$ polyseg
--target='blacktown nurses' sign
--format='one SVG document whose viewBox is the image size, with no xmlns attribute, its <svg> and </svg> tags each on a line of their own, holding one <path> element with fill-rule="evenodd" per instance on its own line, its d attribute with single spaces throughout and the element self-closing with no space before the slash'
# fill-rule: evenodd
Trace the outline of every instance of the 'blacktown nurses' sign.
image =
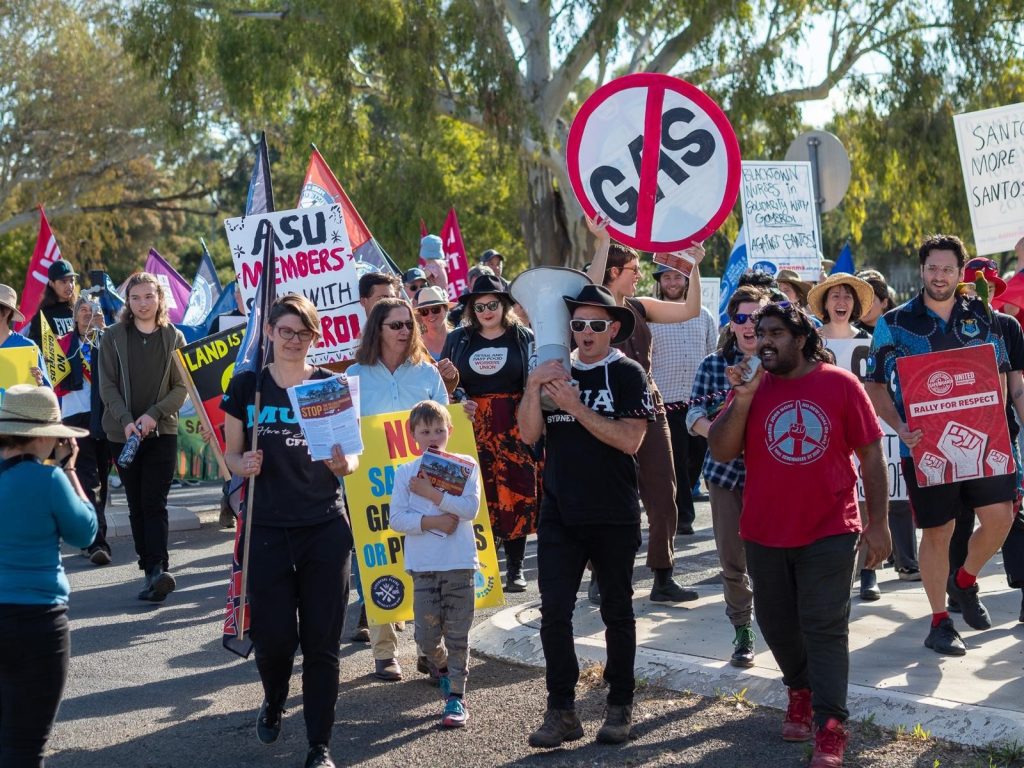
<svg viewBox="0 0 1024 768">
<path fill-rule="evenodd" d="M 358 301 L 358 279 L 349 238 L 339 205 L 330 205 L 228 219 L 225 228 L 243 299 L 247 304 L 254 298 L 262 267 L 262 257 L 266 238 L 273 238 L 276 250 L 276 275 L 277 295 L 293 292 L 306 296 L 317 308 L 321 323 L 321 340 L 310 350 L 309 363 L 317 364 L 341 361 L 353 356 L 365 315 Z"/>
<path fill-rule="evenodd" d="M 609 231 L 618 241 L 639 249 L 660 253 L 681 250 L 713 233 L 730 213 L 739 192 L 740 152 L 734 131 L 724 113 L 706 94 L 687 82 L 666 75 L 645 73 L 617 78 L 598 89 L 584 103 L 571 126 L 567 148 L 567 166 L 573 190 L 588 216 L 601 212 L 610 218 Z"/>
</svg>

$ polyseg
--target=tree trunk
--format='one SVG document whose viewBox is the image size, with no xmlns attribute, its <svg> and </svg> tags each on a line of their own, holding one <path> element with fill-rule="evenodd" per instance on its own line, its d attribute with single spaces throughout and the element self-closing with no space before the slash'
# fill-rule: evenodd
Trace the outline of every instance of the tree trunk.
<svg viewBox="0 0 1024 768">
<path fill-rule="evenodd" d="M 522 209 L 520 215 L 530 266 L 564 266 L 581 269 L 593 254 L 593 241 L 586 227 L 583 210 L 572 191 L 565 165 L 564 159 L 559 152 L 547 150 L 547 159 L 525 157 L 523 162 L 527 188 L 528 205 Z"/>
</svg>

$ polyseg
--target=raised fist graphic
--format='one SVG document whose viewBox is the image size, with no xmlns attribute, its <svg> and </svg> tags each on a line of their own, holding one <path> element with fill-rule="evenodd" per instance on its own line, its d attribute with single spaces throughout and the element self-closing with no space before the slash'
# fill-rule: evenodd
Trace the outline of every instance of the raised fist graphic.
<svg viewBox="0 0 1024 768">
<path fill-rule="evenodd" d="M 948 422 L 937 444 L 940 451 L 953 464 L 953 482 L 984 477 L 982 463 L 988 438 L 985 434 L 964 425 L 954 422 Z"/>
</svg>

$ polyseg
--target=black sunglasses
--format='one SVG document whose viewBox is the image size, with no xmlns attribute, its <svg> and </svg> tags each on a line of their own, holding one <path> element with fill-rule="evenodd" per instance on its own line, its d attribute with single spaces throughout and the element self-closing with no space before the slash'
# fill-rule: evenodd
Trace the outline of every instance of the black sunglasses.
<svg viewBox="0 0 1024 768">
<path fill-rule="evenodd" d="M 441 314 L 444 310 L 443 306 L 438 305 L 436 306 L 429 306 L 416 309 L 421 316 L 426 317 L 431 314 L 436 315 Z"/>
<path fill-rule="evenodd" d="M 382 327 L 387 327 L 394 331 L 398 331 L 404 328 L 411 331 L 414 327 L 414 322 L 410 320 L 411 321 L 395 321 L 382 323 Z"/>
<path fill-rule="evenodd" d="M 571 331 L 580 333 L 589 327 L 594 333 L 602 333 L 606 331 L 612 321 L 603 319 L 594 319 L 590 320 L 580 319 L 572 319 L 570 322 Z"/>
<path fill-rule="evenodd" d="M 492 300 L 484 303 L 474 303 L 473 306 L 474 311 L 478 313 L 486 311 L 496 311 L 500 305 L 500 300 Z"/>
</svg>

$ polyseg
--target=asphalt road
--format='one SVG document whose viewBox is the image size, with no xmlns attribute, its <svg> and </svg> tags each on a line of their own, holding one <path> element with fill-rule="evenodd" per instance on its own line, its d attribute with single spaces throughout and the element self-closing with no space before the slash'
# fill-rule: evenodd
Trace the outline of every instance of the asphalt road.
<svg viewBox="0 0 1024 768">
<path fill-rule="evenodd" d="M 254 663 L 237 658 L 220 647 L 220 628 L 232 535 L 216 528 L 215 514 L 203 513 L 203 529 L 171 535 L 172 566 L 179 587 L 161 607 L 136 600 L 142 580 L 134 565 L 130 539 L 114 539 L 115 563 L 99 569 L 73 553 L 64 559 L 71 581 L 72 662 L 66 692 L 52 737 L 47 765 L 53 768 L 136 766 L 143 768 L 201 768 L 207 766 L 302 766 L 306 748 L 301 710 L 299 657 L 281 739 L 269 748 L 257 742 L 253 722 L 262 697 Z M 368 646 L 343 641 L 341 686 L 332 750 L 338 766 L 508 766 L 678 765 L 770 768 L 807 765 L 808 747 L 783 743 L 778 737 L 781 712 L 747 706 L 740 697 L 702 698 L 641 684 L 635 715 L 635 740 L 614 748 L 592 743 L 604 713 L 599 671 L 585 674 L 578 703 L 588 738 L 553 753 L 538 753 L 527 746 L 526 737 L 542 718 L 545 703 L 543 672 L 474 656 L 468 692 L 469 728 L 447 732 L 438 727 L 442 705 L 438 692 L 415 672 L 415 651 L 411 628 L 401 635 L 400 657 L 407 679 L 395 684 L 374 680 Z M 846 765 L 890 768 L 989 765 L 989 757 L 930 739 L 900 737 L 870 726 L 856 726 Z M 680 539 L 682 579 L 690 584 L 714 576 L 714 545 L 708 534 Z M 537 599 L 532 543 L 528 551 L 529 592 L 508 597 L 511 603 Z M 209 489 L 176 491 L 172 503 L 193 503 L 209 498 Z M 637 567 L 637 595 L 651 588 L 647 570 Z M 709 529 L 707 505 L 701 505 L 697 526 Z"/>
</svg>

